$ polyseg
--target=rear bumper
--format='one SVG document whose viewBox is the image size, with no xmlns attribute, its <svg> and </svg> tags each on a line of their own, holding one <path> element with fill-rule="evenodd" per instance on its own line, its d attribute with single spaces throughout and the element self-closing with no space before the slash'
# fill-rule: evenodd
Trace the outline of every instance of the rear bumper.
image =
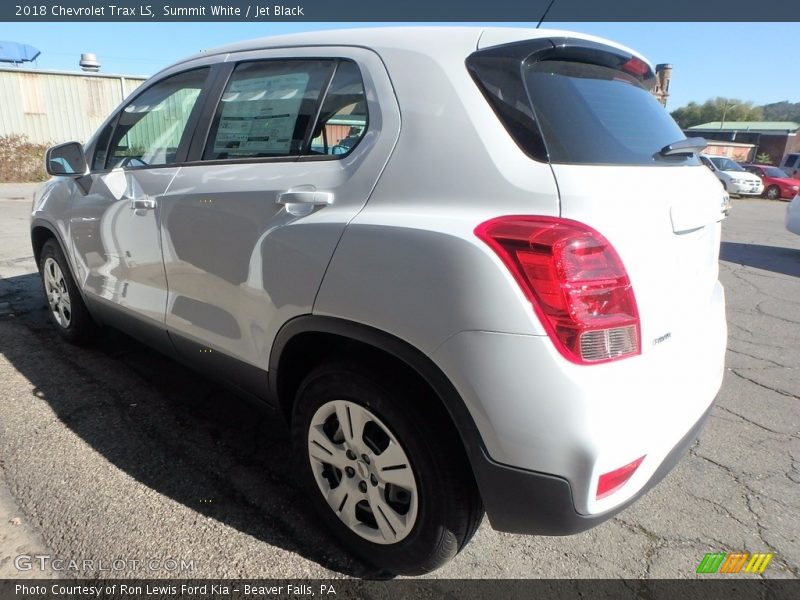
<svg viewBox="0 0 800 600">
<path fill-rule="evenodd" d="M 647 346 L 640 356 L 593 366 L 576 365 L 563 359 L 546 336 L 530 336 L 474 331 L 463 332 L 449 339 L 431 356 L 461 396 L 477 429 L 479 441 L 468 445 L 481 492 L 493 522 L 503 529 L 502 504 L 492 507 L 495 494 L 506 495 L 512 514 L 526 514 L 531 527 L 513 530 L 539 531 L 575 513 L 586 516 L 574 518 L 590 527 L 631 502 L 672 467 L 687 436 L 691 437 L 718 394 L 722 382 L 727 337 L 723 288 L 716 282 L 708 310 L 685 316 L 671 328 L 671 337 L 662 343 Z M 641 458 L 645 457 L 628 481 L 614 493 L 596 498 L 600 477 Z M 559 525 L 554 529 L 568 533 L 571 527 Z M 547 508 L 558 503 L 561 509 Z"/>
<path fill-rule="evenodd" d="M 512 533 L 559 536 L 578 533 L 599 525 L 623 510 L 651 489 L 667 475 L 697 439 L 710 414 L 711 406 L 665 457 L 643 487 L 634 495 L 612 509 L 599 514 L 587 515 L 579 513 L 575 508 L 572 490 L 568 480 L 556 476 L 524 470 L 500 464 L 491 460 L 482 449 L 473 456 L 472 464 L 490 523 L 495 530 Z"/>
</svg>

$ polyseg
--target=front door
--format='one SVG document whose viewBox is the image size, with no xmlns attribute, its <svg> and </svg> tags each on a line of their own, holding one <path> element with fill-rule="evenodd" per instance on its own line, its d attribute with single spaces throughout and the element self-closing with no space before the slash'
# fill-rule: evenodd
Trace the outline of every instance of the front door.
<svg viewBox="0 0 800 600">
<path fill-rule="evenodd" d="M 108 133 L 100 136 L 93 155 L 89 188 L 86 194 L 76 194 L 71 217 L 71 244 L 79 280 L 90 302 L 102 313 L 113 305 L 115 322 L 125 327 L 126 320 L 155 325 L 163 331 L 167 296 L 166 274 L 164 270 L 159 230 L 161 200 L 178 169 L 175 165 L 182 141 L 187 139 L 187 126 L 208 73 L 208 68 L 200 68 L 169 77 L 147 88 L 122 109 L 106 128 Z M 161 339 L 149 340 L 158 343 L 167 339 L 163 333 Z"/>
</svg>

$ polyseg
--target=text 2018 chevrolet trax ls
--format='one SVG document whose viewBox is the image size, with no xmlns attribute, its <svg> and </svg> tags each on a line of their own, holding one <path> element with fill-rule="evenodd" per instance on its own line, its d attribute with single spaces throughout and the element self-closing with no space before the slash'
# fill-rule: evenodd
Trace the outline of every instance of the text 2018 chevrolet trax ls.
<svg viewBox="0 0 800 600">
<path fill-rule="evenodd" d="M 608 41 L 557 31 L 492 28 L 394 28 L 306 34 L 252 41 L 206 52 L 167 68 L 140 87 L 83 147 L 73 142 L 50 149 L 46 161 L 52 178 L 35 197 L 31 238 L 56 327 L 67 340 L 86 340 L 96 322 L 113 326 L 264 401 L 291 421 L 298 471 L 323 519 L 355 554 L 394 573 L 422 573 L 454 557 L 473 535 L 485 510 L 494 529 L 551 536 L 583 531 L 618 512 L 661 478 L 694 439 L 721 384 L 726 336 L 723 289 L 717 278 L 724 191 L 697 157 L 698 141 L 688 139 L 649 92 L 654 72 L 641 56 Z"/>
</svg>

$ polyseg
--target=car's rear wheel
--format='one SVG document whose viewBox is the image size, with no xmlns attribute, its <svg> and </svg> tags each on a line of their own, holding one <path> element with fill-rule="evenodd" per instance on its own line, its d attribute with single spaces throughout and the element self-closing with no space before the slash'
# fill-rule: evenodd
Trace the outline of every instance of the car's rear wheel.
<svg viewBox="0 0 800 600">
<path fill-rule="evenodd" d="M 77 343 L 85 341 L 94 330 L 94 324 L 72 277 L 64 255 L 59 245 L 55 239 L 51 238 L 43 245 L 40 257 L 40 271 L 51 317 L 59 334 L 70 342 Z"/>
<path fill-rule="evenodd" d="M 368 563 L 394 574 L 420 574 L 434 570 L 452 558 L 472 537 L 483 515 L 483 509 L 465 457 L 450 429 L 426 404 L 419 391 L 391 378 L 353 364 L 333 363 L 318 368 L 306 377 L 297 394 L 292 431 L 299 461 L 297 467 L 319 514 L 349 550 Z"/>
<path fill-rule="evenodd" d="M 776 200 L 780 199 L 781 195 L 779 187 L 775 185 L 770 185 L 767 189 L 765 193 L 766 197 L 771 200 Z"/>
</svg>

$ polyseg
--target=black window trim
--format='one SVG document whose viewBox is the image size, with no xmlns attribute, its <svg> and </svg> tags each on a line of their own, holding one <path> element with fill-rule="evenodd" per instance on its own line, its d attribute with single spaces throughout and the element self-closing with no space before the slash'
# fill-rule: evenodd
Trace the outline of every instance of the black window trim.
<svg viewBox="0 0 800 600">
<path fill-rule="evenodd" d="M 125 171 L 142 171 L 154 169 L 176 168 L 185 164 L 192 141 L 195 135 L 201 111 L 206 101 L 209 83 L 214 81 L 215 72 L 222 63 L 215 63 L 211 64 L 198 65 L 184 70 L 168 74 L 137 89 L 117 111 L 109 123 L 112 127 L 111 134 L 105 147 L 105 165 L 108 161 L 108 151 L 121 115 L 128 106 L 155 86 L 160 84 L 169 79 L 197 70 L 206 69 L 207 73 L 199 94 L 182 134 L 176 154 L 176 160 L 167 164 L 121 167 Z M 107 174 L 120 167 L 98 169 L 90 168 L 90 174 L 94 175 Z M 90 164 L 93 168 L 99 147 L 93 147 Z"/>
<path fill-rule="evenodd" d="M 124 108 L 113 115 L 113 117 L 104 128 L 100 130 L 91 152 L 91 160 L 88 161 L 90 168 L 90 173 L 104 173 L 109 171 L 102 169 L 95 169 L 94 166 L 97 160 L 97 155 L 101 148 L 97 145 L 102 137 L 103 129 L 109 128 L 110 132 L 102 149 L 103 153 L 103 164 L 106 164 L 108 156 L 108 150 L 119 120 L 121 114 Z"/>
</svg>

